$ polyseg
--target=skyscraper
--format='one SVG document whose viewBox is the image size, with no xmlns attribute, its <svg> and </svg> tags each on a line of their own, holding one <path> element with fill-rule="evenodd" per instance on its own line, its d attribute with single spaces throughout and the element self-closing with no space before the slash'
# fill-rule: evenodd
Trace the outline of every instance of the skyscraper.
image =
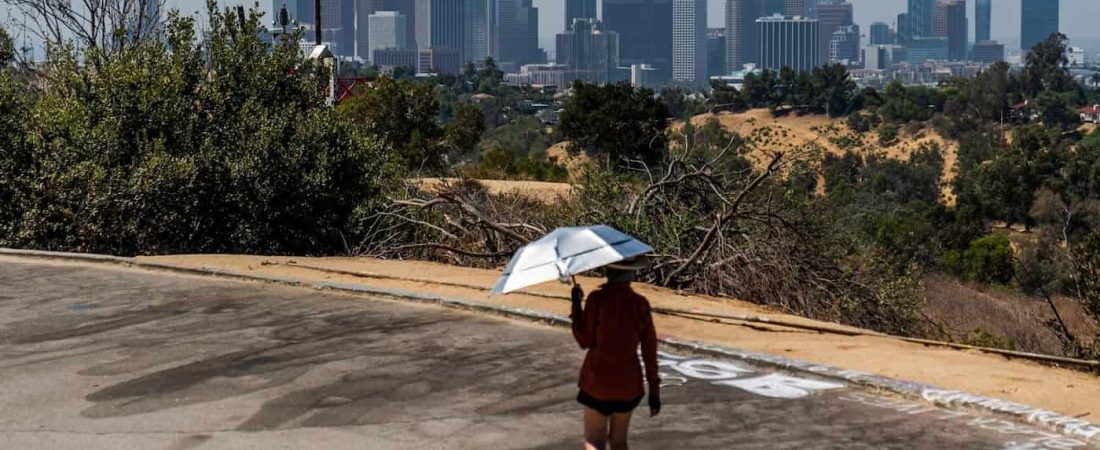
<svg viewBox="0 0 1100 450">
<path fill-rule="evenodd" d="M 416 46 L 421 49 L 449 49 L 458 51 L 460 58 L 464 51 L 465 39 L 465 2 L 454 0 L 415 0 L 416 28 Z"/>
<path fill-rule="evenodd" d="M 756 24 L 756 19 L 777 14 L 783 15 L 786 5 L 783 0 L 726 0 L 726 72 L 740 71 L 745 64 L 757 63 L 759 59 L 758 31 Z"/>
<path fill-rule="evenodd" d="M 597 10 L 596 6 L 597 0 L 565 0 L 565 25 L 567 32 L 572 26 L 573 20 L 579 18 L 589 18 L 593 19 L 597 18 Z"/>
<path fill-rule="evenodd" d="M 355 54 L 355 0 L 321 0 L 322 5 L 321 14 L 322 40 L 333 45 L 331 50 L 336 56 L 352 58 Z M 302 3 L 313 5 L 312 1 L 306 1 Z"/>
<path fill-rule="evenodd" d="M 725 74 L 726 64 L 725 62 L 726 36 L 724 28 L 712 28 L 707 30 L 707 64 L 709 76 L 720 76 Z"/>
<path fill-rule="evenodd" d="M 761 69 L 779 70 L 784 67 L 788 67 L 796 71 L 808 71 L 819 65 L 821 60 L 820 52 L 821 46 L 819 42 L 820 36 L 818 21 L 811 19 L 774 16 L 761 18 L 756 21 L 758 37 L 760 44 L 760 65 Z"/>
<path fill-rule="evenodd" d="M 1050 35 L 1059 31 L 1059 0 L 1022 0 L 1021 49 L 1028 50 L 1036 44 L 1047 39 Z"/>
<path fill-rule="evenodd" d="M 604 30 L 602 24 L 599 20 L 591 18 L 576 18 L 567 31 L 556 36 L 556 63 L 566 65 L 581 71 L 580 79 L 594 83 L 606 83 L 610 81 L 610 72 L 619 65 L 619 37 L 617 33 Z"/>
<path fill-rule="evenodd" d="M 532 6 L 532 0 L 495 0 L 495 9 L 489 13 L 495 16 L 491 23 L 496 32 L 492 34 L 493 40 L 490 45 L 490 53 L 497 61 L 514 63 L 520 65 L 539 63 L 543 63 L 538 45 L 538 9 Z"/>
<path fill-rule="evenodd" d="M 381 11 L 378 7 L 379 0 L 354 0 L 356 24 L 354 33 L 355 53 L 362 61 L 370 61 L 372 58 L 372 51 L 370 45 L 370 16 L 376 12 Z"/>
<path fill-rule="evenodd" d="M 482 64 L 489 55 L 489 14 L 487 0 L 466 0 L 466 5 L 464 57 L 464 61 Z"/>
<path fill-rule="evenodd" d="M 948 58 L 952 60 L 964 60 L 967 56 L 967 51 L 969 24 L 966 14 L 966 0 L 941 0 L 936 6 L 937 10 L 936 19 L 936 37 L 945 37 L 948 42 Z"/>
<path fill-rule="evenodd" d="M 414 1 L 404 0 L 355 0 L 356 31 L 355 38 L 359 57 L 365 60 L 372 58 L 369 41 L 369 15 L 379 11 L 395 11 L 405 17 L 406 31 L 405 42 L 408 48 L 416 48 L 415 9 Z M 312 0 L 292 0 L 304 3 L 312 4 Z"/>
<path fill-rule="evenodd" d="M 828 64 L 840 64 L 851 65 L 859 62 L 860 56 L 860 29 L 858 25 L 848 25 L 836 29 L 829 37 L 828 52 L 825 54 Z"/>
<path fill-rule="evenodd" d="M 909 38 L 928 37 L 933 37 L 935 30 L 935 0 L 908 0 L 908 6 Z"/>
<path fill-rule="evenodd" d="M 975 9 L 976 13 L 976 42 L 986 41 L 991 39 L 991 0 L 976 0 L 976 5 Z"/>
<path fill-rule="evenodd" d="M 875 22 L 871 24 L 869 32 L 870 34 L 870 43 L 872 46 L 877 45 L 889 45 L 893 43 L 890 37 L 890 26 L 884 22 Z"/>
<path fill-rule="evenodd" d="M 408 48 L 407 41 L 407 24 L 405 16 L 399 13 L 391 11 L 379 11 L 368 16 L 369 42 L 367 49 L 361 49 L 360 53 L 366 52 L 366 57 L 373 58 L 374 50 L 389 49 L 403 50 Z"/>
<path fill-rule="evenodd" d="M 1000 61 L 1004 61 L 1005 51 L 1005 45 L 995 42 L 996 41 L 985 40 L 976 43 L 973 47 L 973 60 L 977 62 L 988 63 L 992 63 Z"/>
<path fill-rule="evenodd" d="M 807 4 L 816 3 L 817 0 L 784 0 L 784 9 L 783 14 L 787 16 L 808 16 L 809 10 Z"/>
<path fill-rule="evenodd" d="M 909 17 L 909 13 L 902 13 L 897 15 L 897 43 L 903 45 L 913 38 L 911 27 L 912 26 L 912 22 Z"/>
<path fill-rule="evenodd" d="M 618 33 L 620 37 L 620 57 L 623 65 L 650 64 L 661 70 L 666 78 L 671 75 L 672 59 L 672 0 L 603 0 L 603 16 L 606 29 Z"/>
<path fill-rule="evenodd" d="M 673 80 L 700 85 L 704 85 L 708 79 L 707 54 L 707 0 L 673 0 Z"/>
<path fill-rule="evenodd" d="M 838 30 L 854 25 L 854 15 L 853 6 L 845 0 L 819 0 L 817 4 L 817 17 L 820 35 L 819 39 L 820 51 L 823 59 L 828 59 L 832 62 L 830 55 L 830 47 L 833 35 Z M 859 47 L 858 42 L 854 48 L 857 55 Z M 858 57 L 853 57 L 849 59 L 858 59 Z M 841 39 L 847 39 L 846 35 Z M 843 54 L 848 55 L 845 50 Z M 842 55 L 841 59 L 845 59 Z"/>
</svg>

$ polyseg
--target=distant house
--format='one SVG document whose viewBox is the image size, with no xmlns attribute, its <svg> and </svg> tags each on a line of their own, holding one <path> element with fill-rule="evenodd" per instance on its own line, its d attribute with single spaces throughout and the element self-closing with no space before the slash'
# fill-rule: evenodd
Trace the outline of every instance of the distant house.
<svg viewBox="0 0 1100 450">
<path fill-rule="evenodd" d="M 1085 107 L 1079 109 L 1080 117 L 1081 121 L 1096 124 L 1100 124 L 1100 105 L 1093 105 Z"/>
</svg>

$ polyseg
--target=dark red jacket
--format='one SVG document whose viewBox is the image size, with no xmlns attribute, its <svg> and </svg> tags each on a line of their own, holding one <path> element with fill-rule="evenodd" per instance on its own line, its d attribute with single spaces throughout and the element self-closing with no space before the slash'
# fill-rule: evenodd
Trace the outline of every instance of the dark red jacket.
<svg viewBox="0 0 1100 450">
<path fill-rule="evenodd" d="M 640 344 L 645 367 L 645 378 L 648 383 L 651 396 L 658 396 L 660 383 L 657 362 L 657 340 L 648 300 L 633 291 L 628 284 L 605 284 L 588 296 L 583 311 L 578 307 L 573 308 L 572 329 L 575 339 L 582 349 L 588 350 L 580 375 L 578 385 L 580 389 L 596 399 L 606 401 L 631 400 L 644 395 L 642 367 L 639 362 L 638 349 Z"/>
</svg>

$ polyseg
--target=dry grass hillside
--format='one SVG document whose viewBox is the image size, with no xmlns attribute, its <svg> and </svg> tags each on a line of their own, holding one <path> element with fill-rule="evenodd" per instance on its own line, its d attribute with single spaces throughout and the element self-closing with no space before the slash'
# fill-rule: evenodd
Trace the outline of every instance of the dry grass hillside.
<svg viewBox="0 0 1100 450">
<path fill-rule="evenodd" d="M 804 158 L 815 158 L 819 160 L 823 152 L 841 155 L 848 151 L 863 155 L 877 155 L 907 160 L 914 151 L 926 144 L 937 144 L 943 151 L 945 166 L 943 177 L 945 202 L 953 204 L 954 198 L 948 186 L 954 177 L 954 169 L 957 158 L 958 143 L 944 138 L 933 130 L 925 129 L 910 133 L 903 129 L 899 130 L 898 139 L 891 145 L 885 147 L 880 144 L 878 133 L 874 130 L 862 134 L 851 130 L 843 119 L 832 119 L 822 115 L 786 116 L 774 117 L 768 109 L 756 109 L 741 113 L 700 114 L 690 119 L 693 125 L 700 127 L 710 120 L 715 119 L 726 129 L 746 137 L 753 150 L 754 159 L 762 164 L 766 163 L 766 153 L 778 151 Z M 675 132 L 683 127 L 681 122 L 672 127 Z"/>
</svg>

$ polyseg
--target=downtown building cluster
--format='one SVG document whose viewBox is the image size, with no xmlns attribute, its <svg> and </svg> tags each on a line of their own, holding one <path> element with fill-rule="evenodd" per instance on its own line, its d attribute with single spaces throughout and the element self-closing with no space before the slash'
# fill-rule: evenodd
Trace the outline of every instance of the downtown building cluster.
<svg viewBox="0 0 1100 450">
<path fill-rule="evenodd" d="M 964 74 L 1005 58 L 1005 46 L 991 39 L 991 20 L 994 0 L 909 0 L 894 23 L 876 22 L 863 29 L 855 22 L 853 5 L 846 0 L 724 0 L 723 28 L 708 28 L 708 0 L 564 0 L 564 31 L 555 36 L 552 61 L 539 46 L 539 9 L 529 0 L 321 0 L 321 38 L 338 57 L 386 68 L 409 67 L 420 73 L 457 73 L 468 61 L 479 65 L 491 56 L 511 83 L 565 87 L 577 80 L 599 83 L 626 81 L 652 87 L 671 84 L 705 87 L 714 79 L 735 84 L 748 73 L 786 68 L 804 72 L 824 64 L 844 64 L 860 80 L 900 79 L 927 83 L 938 77 Z M 1021 46 L 1024 51 L 1058 30 L 1059 0 L 1022 0 Z M 314 0 L 272 0 L 275 12 L 285 7 L 296 27 L 312 31 Z M 971 40 L 968 1 L 974 1 L 975 35 Z"/>
</svg>

